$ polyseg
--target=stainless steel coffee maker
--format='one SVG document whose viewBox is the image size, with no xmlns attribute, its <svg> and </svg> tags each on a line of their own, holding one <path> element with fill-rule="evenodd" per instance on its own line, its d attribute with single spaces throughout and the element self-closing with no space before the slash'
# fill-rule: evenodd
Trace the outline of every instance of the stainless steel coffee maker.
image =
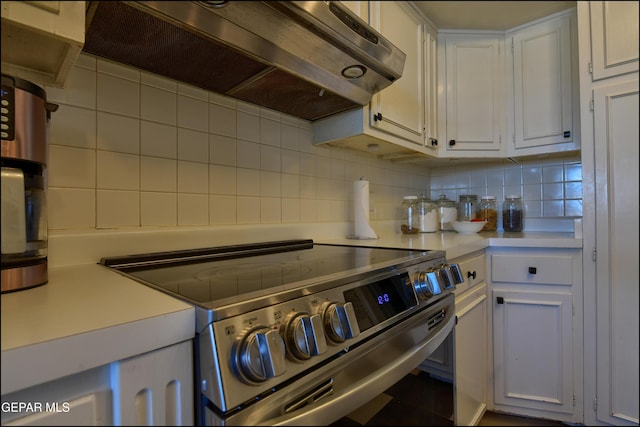
<svg viewBox="0 0 640 427">
<path fill-rule="evenodd" d="M 2 74 L 1 123 L 1 287 L 2 293 L 20 290 L 42 285 L 48 282 L 47 255 L 47 235 L 46 176 L 49 114 L 57 109 L 57 105 L 47 102 L 44 89 L 26 80 Z"/>
</svg>

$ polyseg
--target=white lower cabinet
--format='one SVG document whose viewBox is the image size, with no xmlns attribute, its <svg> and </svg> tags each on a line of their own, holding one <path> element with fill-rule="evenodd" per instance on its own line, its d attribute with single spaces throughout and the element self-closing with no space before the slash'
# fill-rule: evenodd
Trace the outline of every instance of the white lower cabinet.
<svg viewBox="0 0 640 427">
<path fill-rule="evenodd" d="M 582 393 L 582 334 L 581 249 L 529 248 L 492 248 L 489 255 L 493 338 L 493 363 L 494 403 L 496 411 L 569 422 L 582 422 Z"/>
<path fill-rule="evenodd" d="M 114 422 L 118 425 L 192 425 L 194 421 L 193 407 L 193 384 L 192 341 L 186 341 L 178 344 L 118 362 L 111 364 L 111 376 L 113 381 L 117 383 L 114 394 L 114 408 L 119 409 L 114 412 Z"/>
<path fill-rule="evenodd" d="M 2 425 L 32 426 L 61 425 L 59 426 L 113 425 L 112 394 L 109 382 L 109 370 L 108 365 L 38 385 L 2 396 Z"/>
<path fill-rule="evenodd" d="M 456 383 L 456 425 L 477 425 L 486 410 L 488 374 L 488 343 L 486 283 L 483 282 L 461 298 L 460 302 L 456 301 L 456 310 L 458 322 L 456 329 L 456 369 L 455 373 Z"/>
<path fill-rule="evenodd" d="M 194 425 L 193 403 L 193 374 L 192 341 L 185 341 L 173 345 L 45 383 L 2 396 L 2 425 L 38 426 L 43 425 L 82 426 L 95 425 Z"/>
<path fill-rule="evenodd" d="M 457 320 L 453 339 L 449 338 L 426 360 L 422 364 L 420 368 L 438 377 L 455 383 L 455 424 L 460 426 L 477 425 L 484 414 L 487 406 L 487 393 L 490 375 L 488 359 L 489 347 L 487 290 L 486 279 L 486 258 L 483 250 L 449 261 L 459 264 L 465 281 L 457 285 L 455 290 L 456 316 Z"/>
</svg>

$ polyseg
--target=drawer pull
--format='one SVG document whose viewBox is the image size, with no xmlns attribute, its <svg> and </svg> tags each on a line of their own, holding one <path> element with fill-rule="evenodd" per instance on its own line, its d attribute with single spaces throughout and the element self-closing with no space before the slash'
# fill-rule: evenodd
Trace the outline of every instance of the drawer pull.
<svg viewBox="0 0 640 427">
<path fill-rule="evenodd" d="M 536 274 L 537 270 L 537 268 L 535 267 L 529 267 L 528 270 L 529 274 Z"/>
<path fill-rule="evenodd" d="M 468 271 L 467 276 L 469 278 L 473 278 L 475 281 L 476 277 L 476 271 L 470 272 L 472 271 Z"/>
<path fill-rule="evenodd" d="M 497 304 L 503 304 L 504 302 L 504 298 L 502 297 L 498 297 L 496 298 Z"/>
</svg>

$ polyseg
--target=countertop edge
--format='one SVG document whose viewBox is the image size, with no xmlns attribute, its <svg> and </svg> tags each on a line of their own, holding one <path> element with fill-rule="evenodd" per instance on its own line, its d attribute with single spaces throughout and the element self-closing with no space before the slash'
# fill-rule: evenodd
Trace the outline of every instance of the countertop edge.
<svg viewBox="0 0 640 427">
<path fill-rule="evenodd" d="M 1 360 L 2 382 L 1 389 L 3 395 L 63 377 L 161 348 L 194 338 L 194 307 L 189 308 L 153 317 L 44 342 L 3 351 Z M 121 344 L 127 342 L 126 346 Z M 159 329 L 162 333 L 158 334 Z"/>
</svg>

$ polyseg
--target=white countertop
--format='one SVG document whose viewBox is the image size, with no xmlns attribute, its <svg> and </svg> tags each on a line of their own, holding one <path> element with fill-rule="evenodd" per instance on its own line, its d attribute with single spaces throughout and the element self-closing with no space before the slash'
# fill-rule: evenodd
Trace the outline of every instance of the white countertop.
<svg viewBox="0 0 640 427">
<path fill-rule="evenodd" d="M 582 240 L 567 232 L 533 232 L 515 233 L 487 232 L 471 235 L 461 235 L 455 232 L 443 232 L 402 235 L 393 226 L 377 228 L 387 230 L 374 240 L 354 240 L 345 238 L 349 230 L 348 225 L 322 224 L 317 226 L 303 224 L 295 226 L 260 226 L 179 230 L 107 231 L 49 236 L 49 282 L 41 287 L 1 295 L 1 393 L 5 394 L 71 374 L 80 372 L 193 338 L 195 331 L 195 310 L 191 305 L 141 284 L 97 264 L 101 257 L 252 242 L 258 234 L 264 238 L 259 241 L 310 238 L 319 243 L 326 243 L 445 251 L 449 260 L 491 246 L 573 248 L 582 248 Z"/>
<path fill-rule="evenodd" d="M 191 305 L 140 284 L 97 264 L 77 265 L 79 266 L 49 268 L 49 282 L 43 286 L 1 295 L 1 391 L 3 395 L 17 390 L 120 360 L 193 338 L 195 329 L 195 310 Z"/>
<path fill-rule="evenodd" d="M 488 247 L 536 247 L 559 248 L 582 248 L 582 238 L 574 238 L 574 233 L 562 232 L 529 232 L 515 233 L 493 232 L 483 232 L 470 235 L 463 235 L 453 231 L 412 234 L 388 233 L 381 233 L 378 239 L 357 240 L 344 238 L 316 239 L 316 243 L 325 243 L 401 248 L 424 250 L 438 250 L 445 251 L 447 259 L 451 260 Z"/>
</svg>

